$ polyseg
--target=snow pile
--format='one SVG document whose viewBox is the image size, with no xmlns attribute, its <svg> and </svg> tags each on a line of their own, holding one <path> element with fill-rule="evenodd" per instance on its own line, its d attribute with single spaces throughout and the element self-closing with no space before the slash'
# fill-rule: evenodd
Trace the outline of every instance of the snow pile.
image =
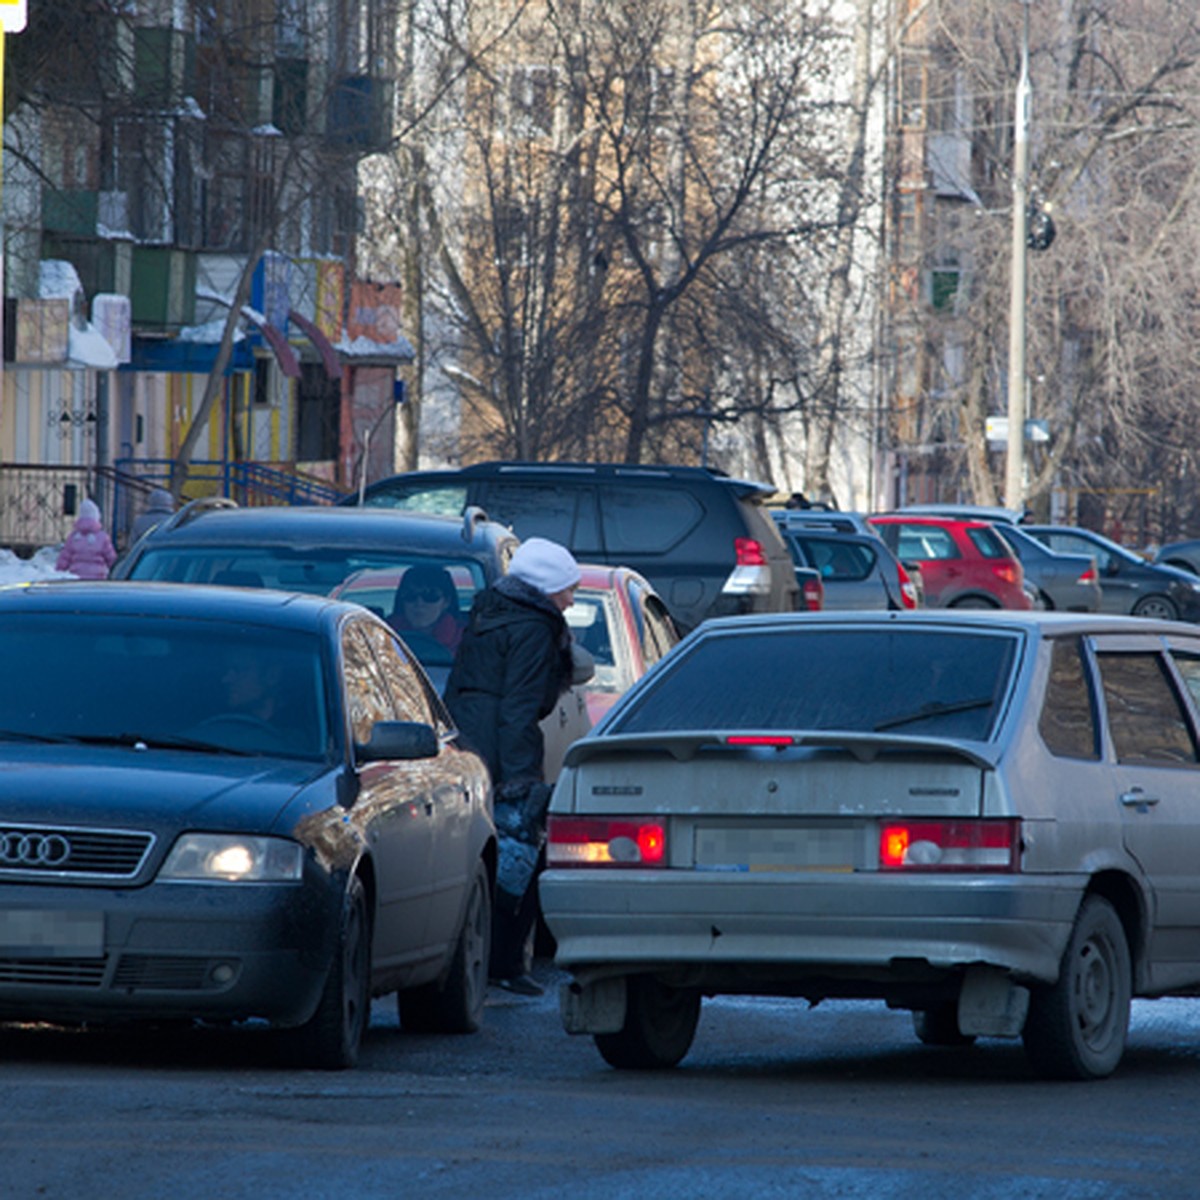
<svg viewBox="0 0 1200 1200">
<path fill-rule="evenodd" d="M 49 579 L 75 579 L 74 574 L 57 570 L 55 564 L 58 552 L 58 547 L 43 547 L 35 552 L 30 559 L 22 559 L 9 549 L 0 548 L 0 586 Z"/>
</svg>

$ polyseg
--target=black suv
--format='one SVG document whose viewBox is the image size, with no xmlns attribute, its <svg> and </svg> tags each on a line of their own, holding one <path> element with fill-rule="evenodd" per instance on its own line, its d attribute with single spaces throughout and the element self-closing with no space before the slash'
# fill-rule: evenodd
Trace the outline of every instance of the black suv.
<svg viewBox="0 0 1200 1200">
<path fill-rule="evenodd" d="M 519 537 L 544 536 L 568 547 L 580 561 L 628 566 L 645 576 L 661 596 L 682 632 L 708 617 L 763 612 L 795 611 L 802 603 L 790 556 L 763 503 L 775 490 L 770 484 L 735 479 L 706 468 L 607 464 L 486 462 L 455 470 L 412 472 L 379 480 L 364 490 L 364 506 L 460 515 L 468 506 L 480 506 L 492 520 L 511 526 Z"/>
</svg>

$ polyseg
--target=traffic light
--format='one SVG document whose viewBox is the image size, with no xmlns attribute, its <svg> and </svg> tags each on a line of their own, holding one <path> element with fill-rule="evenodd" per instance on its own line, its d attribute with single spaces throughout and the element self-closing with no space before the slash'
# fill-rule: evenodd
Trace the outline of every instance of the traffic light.
<svg viewBox="0 0 1200 1200">
<path fill-rule="evenodd" d="M 1048 210 L 1035 198 L 1030 198 L 1027 216 L 1026 243 L 1031 251 L 1044 251 L 1050 247 L 1056 237 L 1056 228 Z"/>
</svg>

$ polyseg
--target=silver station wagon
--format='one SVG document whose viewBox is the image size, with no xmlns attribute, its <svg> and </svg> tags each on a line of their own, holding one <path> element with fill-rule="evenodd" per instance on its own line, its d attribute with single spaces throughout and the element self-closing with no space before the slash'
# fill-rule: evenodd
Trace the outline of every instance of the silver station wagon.
<svg viewBox="0 0 1200 1200">
<path fill-rule="evenodd" d="M 931 1045 L 1019 1035 L 1038 1075 L 1083 1080 L 1111 1074 L 1124 1052 L 1131 998 L 1195 993 L 1200 974 L 1200 634 L 1185 624 L 1092 614 L 919 612 L 748 617 L 706 623 L 634 687 L 592 734 L 571 747 L 552 802 L 541 903 L 569 981 L 561 993 L 565 1029 L 592 1035 L 603 1058 L 620 1069 L 673 1066 L 691 1047 L 704 997 L 725 994 L 877 999 L 912 1012 L 917 1036 Z"/>
</svg>

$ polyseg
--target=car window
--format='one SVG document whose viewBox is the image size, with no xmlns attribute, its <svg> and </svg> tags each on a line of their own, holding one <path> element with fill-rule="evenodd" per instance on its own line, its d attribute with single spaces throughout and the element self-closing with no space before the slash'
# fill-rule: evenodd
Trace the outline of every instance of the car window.
<svg viewBox="0 0 1200 1200">
<path fill-rule="evenodd" d="M 440 701 L 430 691 L 424 679 L 395 637 L 377 624 L 365 622 L 358 626 L 375 655 L 388 687 L 399 720 L 421 722 L 446 728 L 452 726 Z"/>
<path fill-rule="evenodd" d="M 481 492 L 483 506 L 491 519 L 510 525 L 519 538 L 544 537 L 569 547 L 576 554 L 599 552 L 601 548 L 595 508 L 595 489 L 590 485 L 561 484 L 550 481 L 538 483 L 490 479 Z"/>
<path fill-rule="evenodd" d="M 1014 557 L 1014 553 L 999 535 L 993 529 L 982 527 L 968 527 L 966 531 L 968 538 L 983 557 L 991 559 L 1004 559 Z"/>
<path fill-rule="evenodd" d="M 248 624 L 178 617 L 154 622 L 151 630 L 139 618 L 47 615 L 7 616 L 0 632 L 0 734 L 49 739 L 113 740 L 131 745 L 140 741 L 152 747 L 181 742 L 244 754 L 265 754 L 319 760 L 328 754 L 325 683 L 319 642 L 312 636 Z"/>
<path fill-rule="evenodd" d="M 678 641 L 678 635 L 663 605 L 650 597 L 644 597 L 639 609 L 643 614 L 646 630 L 643 647 L 646 668 L 662 658 Z"/>
<path fill-rule="evenodd" d="M 1191 697 L 1194 706 L 1200 711 L 1200 654 L 1193 654 L 1177 651 L 1172 651 L 1172 658 L 1180 674 Z"/>
<path fill-rule="evenodd" d="M 362 745 L 369 741 L 374 724 L 379 721 L 398 719 L 383 674 L 356 620 L 346 624 L 342 632 L 342 646 L 348 714 L 354 741 Z"/>
<path fill-rule="evenodd" d="M 1094 708 L 1082 657 L 1082 648 L 1079 639 L 1060 638 L 1053 641 L 1050 673 L 1039 719 L 1039 731 L 1049 751 L 1056 756 L 1083 759 L 1099 758 Z"/>
<path fill-rule="evenodd" d="M 364 497 L 364 507 L 379 507 L 457 516 L 463 512 L 467 502 L 467 486 L 460 484 L 446 484 L 434 485 L 409 484 L 395 486 L 385 485 Z"/>
<path fill-rule="evenodd" d="M 1089 555 L 1094 557 L 1098 568 L 1102 572 L 1111 570 L 1118 560 L 1107 548 L 1088 539 L 1070 533 L 1052 532 L 1039 536 L 1054 552 L 1060 553 Z"/>
<path fill-rule="evenodd" d="M 640 733 L 670 730 L 835 730 L 988 739 L 1007 691 L 1019 644 L 1015 635 L 911 628 L 857 629 L 790 626 L 786 629 L 748 630 L 700 639 L 630 706 L 611 732 Z"/>
<path fill-rule="evenodd" d="M 614 486 L 601 489 L 603 533 L 607 553 L 663 553 L 675 546 L 695 528 L 704 517 L 704 510 L 690 492 L 682 489 L 659 487 L 651 489 Z"/>
<path fill-rule="evenodd" d="M 1126 653 L 1106 652 L 1097 655 L 1111 737 L 1118 760 L 1124 762 L 1154 764 L 1193 763 L 1197 761 L 1196 745 L 1181 701 L 1170 681 L 1166 665 L 1158 653 Z"/>
<path fill-rule="evenodd" d="M 131 573 L 131 579 L 264 587 L 322 595 L 354 589 L 357 594 L 344 596 L 386 615 L 391 613 L 397 575 L 415 563 L 433 562 L 453 568 L 463 607 L 468 610 L 474 593 L 486 585 L 482 563 L 473 559 L 456 559 L 349 547 L 298 548 L 283 544 L 263 546 L 203 546 L 151 549 L 141 557 Z M 392 595 L 387 595 L 389 578 Z"/>
<path fill-rule="evenodd" d="M 812 566 L 818 570 L 823 579 L 838 582 L 852 582 L 864 580 L 870 575 L 877 559 L 871 548 L 861 543 L 813 537 L 796 537 L 798 541 L 805 547 Z"/>
<path fill-rule="evenodd" d="M 900 560 L 947 560 L 959 558 L 961 554 L 950 533 L 946 530 L 936 526 L 916 525 L 900 525 L 895 550 Z M 884 524 L 881 529 L 885 530 L 890 527 Z"/>
</svg>

